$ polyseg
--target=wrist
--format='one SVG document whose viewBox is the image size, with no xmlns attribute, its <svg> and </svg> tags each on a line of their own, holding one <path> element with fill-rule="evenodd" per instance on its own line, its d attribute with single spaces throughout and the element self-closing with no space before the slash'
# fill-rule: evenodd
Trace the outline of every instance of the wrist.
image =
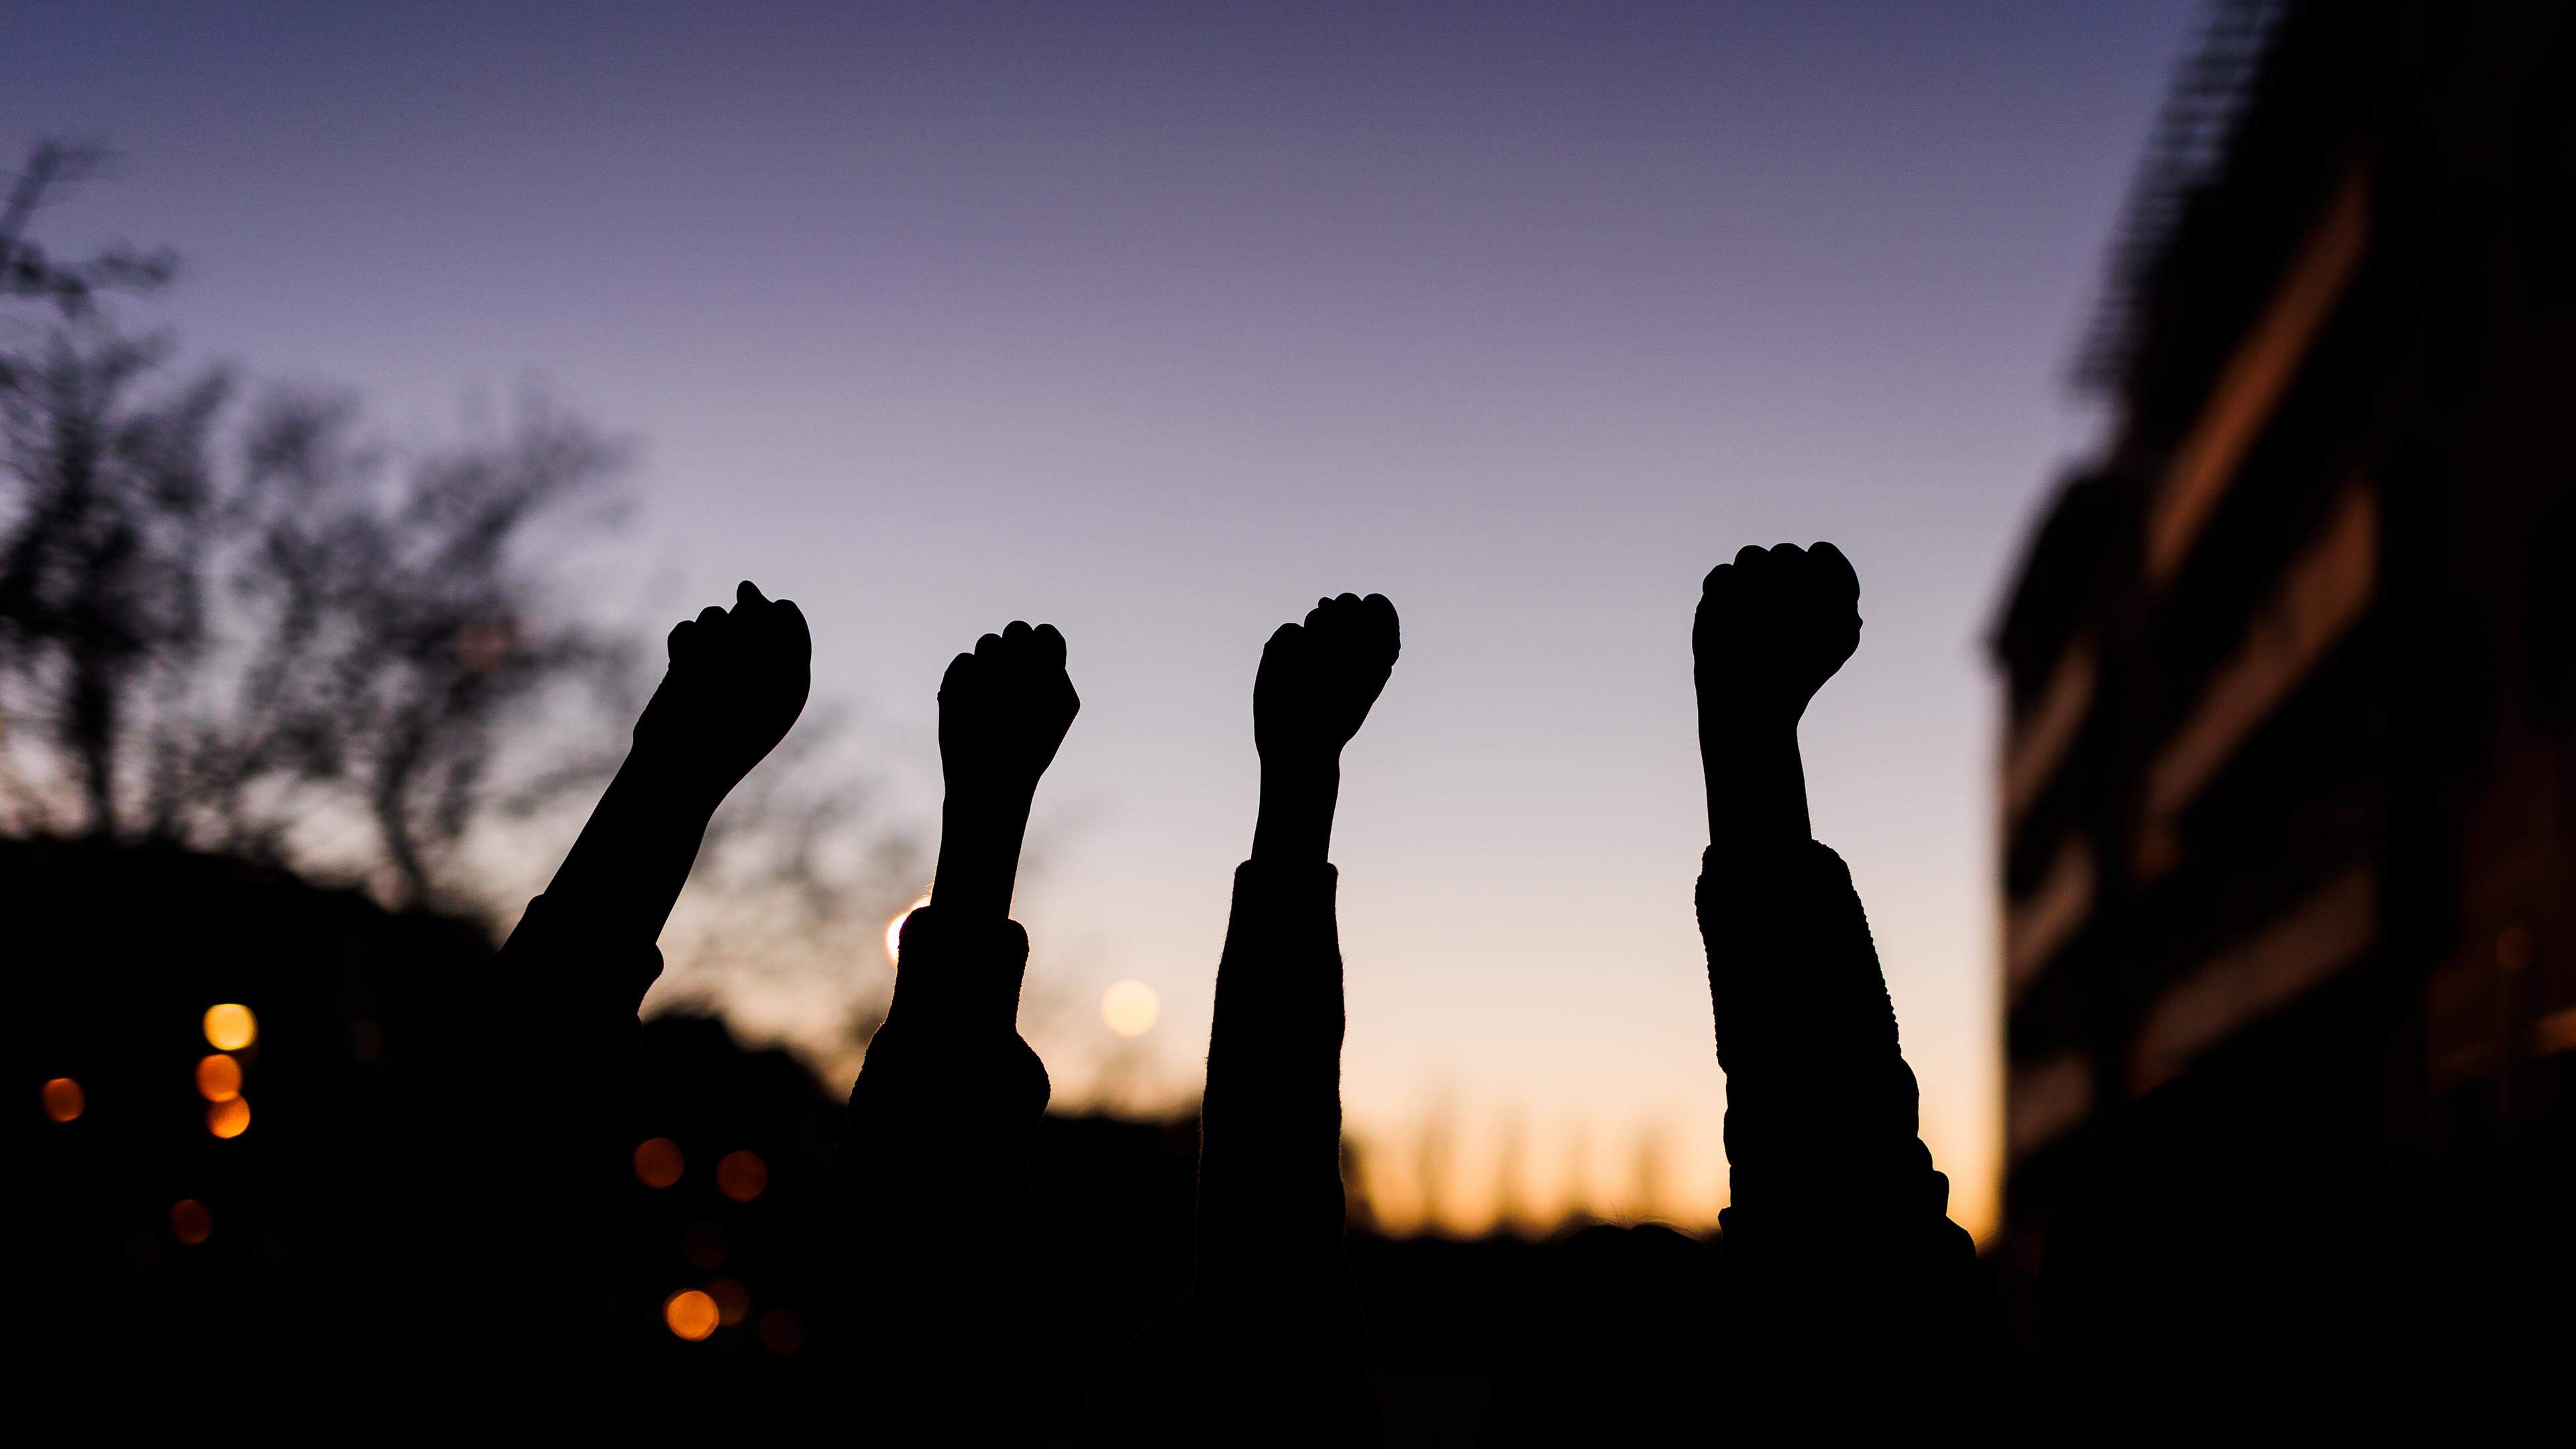
<svg viewBox="0 0 2576 1449">
<path fill-rule="evenodd" d="M 649 781 L 653 798 L 685 813 L 710 818 L 740 777 L 709 767 L 701 755 L 672 749 L 659 738 L 639 737 L 619 772 L 619 779 Z"/>
<path fill-rule="evenodd" d="M 1794 741 L 1802 719 L 1803 709 L 1750 709 L 1736 706 L 1701 710 L 1699 721 L 1699 734 L 1703 740 L 1763 745 L 1785 740 Z"/>
<path fill-rule="evenodd" d="M 1317 782 L 1338 782 L 1340 768 L 1338 747 L 1319 746 L 1302 748 L 1274 747 L 1259 750 L 1261 777 L 1266 786 L 1274 781 L 1309 786 Z"/>
<path fill-rule="evenodd" d="M 1033 808 L 1035 784 L 1031 783 L 951 782 L 943 795 L 943 818 L 950 823 L 965 822 L 978 827 L 1015 823 L 1023 828 Z"/>
<path fill-rule="evenodd" d="M 1339 774 L 1337 757 L 1282 759 L 1265 756 L 1261 776 L 1259 807 L 1251 858 L 1269 864 L 1319 863 L 1328 861 L 1332 826 L 1337 803 Z"/>
<path fill-rule="evenodd" d="M 1259 799 L 1263 818 L 1299 819 L 1319 815 L 1328 825 L 1338 797 L 1340 775 L 1338 755 L 1316 758 L 1264 759 L 1260 774 Z"/>
</svg>

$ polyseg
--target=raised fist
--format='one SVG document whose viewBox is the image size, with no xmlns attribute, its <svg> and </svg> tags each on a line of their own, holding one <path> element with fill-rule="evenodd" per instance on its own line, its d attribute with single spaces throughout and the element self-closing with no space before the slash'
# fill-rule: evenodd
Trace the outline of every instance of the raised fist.
<svg viewBox="0 0 2576 1449">
<path fill-rule="evenodd" d="M 1265 763 L 1330 762 L 1355 734 L 1386 683 L 1399 652 L 1399 623 L 1393 604 L 1382 595 L 1357 596 L 1347 593 L 1320 601 L 1302 623 L 1283 624 L 1267 643 L 1256 677 L 1254 703 L 1256 745 Z"/>
<path fill-rule="evenodd" d="M 1815 693 L 1855 651 L 1862 622 L 1857 612 L 1858 580 L 1851 564 L 1833 544 L 1820 542 L 1805 550 L 1786 543 L 1768 550 L 1748 546 L 1706 575 L 1694 623 L 1693 647 L 1703 729 L 1722 719 L 1794 725 Z"/>
<path fill-rule="evenodd" d="M 720 793 L 731 789 L 778 744 L 799 715 L 810 690 L 811 637 L 806 620 L 792 600 L 767 600 L 751 581 L 743 581 L 731 611 L 714 605 L 676 626 L 667 638 L 668 669 L 634 729 L 637 747 L 669 767 L 698 776 Z"/>
<path fill-rule="evenodd" d="M 1066 672 L 1066 643 L 1056 627 L 1014 621 L 1001 634 L 984 634 L 972 652 L 957 654 L 946 672 L 939 691 L 939 739 L 947 788 L 953 796 L 1029 795 L 1056 754 L 1081 704 Z"/>
</svg>

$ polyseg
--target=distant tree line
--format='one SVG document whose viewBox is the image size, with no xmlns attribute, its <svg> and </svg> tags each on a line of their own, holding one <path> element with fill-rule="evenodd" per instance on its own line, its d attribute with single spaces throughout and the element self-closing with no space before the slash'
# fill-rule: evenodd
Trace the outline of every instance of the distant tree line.
<svg viewBox="0 0 2576 1449">
<path fill-rule="evenodd" d="M 656 638 L 599 627 L 563 596 L 555 535 L 600 529 L 621 510 L 629 448 L 558 409 L 531 404 L 494 435 L 426 455 L 403 456 L 370 442 L 357 402 L 342 392 L 245 388 L 229 368 L 181 369 L 170 337 L 122 326 L 113 300 L 149 298 L 177 274 L 172 252 L 120 247 L 60 257 L 34 235 L 47 204 L 104 167 L 98 150 L 39 144 L 0 204 L 0 833 L 166 843 L 368 882 L 389 905 L 483 906 L 460 849 L 478 826 L 525 816 L 600 783 L 660 662 Z M 714 885 L 704 912 L 771 970 L 793 957 L 840 957 L 871 941 L 916 870 L 907 842 L 864 829 L 850 781 L 830 776 L 809 730 L 713 832 L 701 869 Z"/>
</svg>

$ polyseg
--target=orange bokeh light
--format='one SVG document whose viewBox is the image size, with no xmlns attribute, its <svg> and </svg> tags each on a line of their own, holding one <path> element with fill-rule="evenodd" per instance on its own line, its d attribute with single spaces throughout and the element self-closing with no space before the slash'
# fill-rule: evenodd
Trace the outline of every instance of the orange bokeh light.
<svg viewBox="0 0 2576 1449">
<path fill-rule="evenodd" d="M 802 1346 L 803 1339 L 801 1322 L 796 1315 L 785 1310 L 774 1309 L 763 1315 L 758 1326 L 758 1335 L 763 1345 L 770 1351 L 781 1356 L 792 1355 Z"/>
<path fill-rule="evenodd" d="M 204 1243 L 211 1234 L 211 1214 L 202 1202 L 193 1198 L 178 1200 L 169 1211 L 169 1226 L 174 1237 L 182 1243 L 192 1245 Z"/>
<path fill-rule="evenodd" d="M 218 1053 L 204 1056 L 196 1066 L 195 1075 L 198 1090 L 209 1102 L 222 1103 L 239 1098 L 244 1077 L 239 1062 L 230 1055 Z"/>
<path fill-rule="evenodd" d="M 739 1150 L 728 1154 L 719 1161 L 715 1172 L 720 1193 L 737 1203 L 746 1203 L 760 1196 L 767 1184 L 767 1171 L 764 1161 L 756 1154 L 747 1150 Z"/>
<path fill-rule="evenodd" d="M 721 1324 L 727 1327 L 738 1326 L 749 1316 L 751 1301 L 747 1287 L 737 1279 L 727 1277 L 714 1279 L 707 1284 L 707 1292 L 717 1305 Z"/>
<path fill-rule="evenodd" d="M 45 1112 L 50 1120 L 57 1123 L 68 1123 L 80 1117 L 85 1109 L 85 1094 L 76 1080 L 66 1077 L 46 1080 L 42 1089 L 42 1099 Z"/>
<path fill-rule="evenodd" d="M 674 1294 L 665 1301 L 664 1314 L 666 1324 L 675 1335 L 687 1341 L 701 1341 L 711 1336 L 719 1325 L 720 1313 L 717 1303 L 708 1293 L 697 1290 L 685 1290 Z"/>
<path fill-rule="evenodd" d="M 211 1134 L 221 1139 L 239 1138 L 251 1124 L 251 1110 L 246 1098 L 235 1096 L 208 1106 L 206 1114 L 207 1127 Z"/>
<path fill-rule="evenodd" d="M 684 1170 L 684 1157 L 678 1145 L 669 1138 L 657 1137 L 640 1143 L 633 1153 L 633 1168 L 639 1180 L 652 1189 L 665 1189 L 678 1182 Z"/>
<path fill-rule="evenodd" d="M 203 1028 L 207 1041 L 220 1051 L 230 1052 L 242 1050 L 257 1040 L 257 1021 L 250 1009 L 240 1003 L 222 1003 L 209 1008 L 203 1017 Z"/>
</svg>

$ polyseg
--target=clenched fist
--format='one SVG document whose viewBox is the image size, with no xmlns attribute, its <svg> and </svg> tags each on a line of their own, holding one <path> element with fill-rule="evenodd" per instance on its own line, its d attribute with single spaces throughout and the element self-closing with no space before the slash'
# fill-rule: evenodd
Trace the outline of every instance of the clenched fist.
<svg viewBox="0 0 2576 1449">
<path fill-rule="evenodd" d="M 1255 679 L 1254 704 L 1256 745 L 1266 764 L 1330 763 L 1355 734 L 1386 683 L 1399 652 L 1399 623 L 1393 604 L 1382 595 L 1357 596 L 1345 593 L 1319 602 L 1302 623 L 1282 624 L 1267 644 Z"/>
<path fill-rule="evenodd" d="M 1748 546 L 1706 575 L 1692 635 L 1703 732 L 1721 724 L 1794 725 L 1816 692 L 1855 652 L 1862 623 L 1857 611 L 1858 581 L 1851 564 L 1833 544 L 1820 542 L 1805 550 L 1785 543 L 1769 550 Z"/>
<path fill-rule="evenodd" d="M 983 635 L 973 652 L 957 654 L 946 672 L 939 691 L 939 738 L 946 785 L 952 796 L 1027 799 L 1056 754 L 1081 704 L 1066 672 L 1066 643 L 1056 627 L 1014 621 L 1001 633 Z"/>
<path fill-rule="evenodd" d="M 677 771 L 696 777 L 720 794 L 731 789 L 779 743 L 800 714 L 810 689 L 811 636 L 806 620 L 792 600 L 768 600 L 751 581 L 743 581 L 732 610 L 714 606 L 674 627 L 669 636 L 667 673 L 635 726 L 636 746 Z"/>
</svg>

